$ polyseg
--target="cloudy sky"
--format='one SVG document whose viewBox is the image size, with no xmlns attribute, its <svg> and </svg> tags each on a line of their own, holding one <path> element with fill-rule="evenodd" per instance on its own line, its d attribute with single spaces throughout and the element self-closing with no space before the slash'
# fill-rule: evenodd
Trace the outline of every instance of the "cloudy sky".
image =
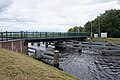
<svg viewBox="0 0 120 80">
<path fill-rule="evenodd" d="M 92 20 L 101 14 L 105 12 L 105 10 L 114 9 L 120 9 L 120 0 L 0 0 L 0 31 L 42 31 L 53 32 L 51 31 L 57 32 L 62 32 L 67 31 L 70 27 L 77 26 L 83 26 L 87 21 L 91 21 Z"/>
</svg>

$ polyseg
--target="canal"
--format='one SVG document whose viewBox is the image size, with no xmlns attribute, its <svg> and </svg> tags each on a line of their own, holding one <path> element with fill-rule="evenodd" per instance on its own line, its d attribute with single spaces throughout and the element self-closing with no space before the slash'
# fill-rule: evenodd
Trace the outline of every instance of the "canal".
<svg viewBox="0 0 120 80">
<path fill-rule="evenodd" d="M 66 72 L 75 76 L 81 79 L 82 80 L 120 80 L 120 56 L 105 56 L 98 54 L 88 51 L 85 50 L 80 53 L 78 51 L 74 50 L 66 50 L 64 49 L 62 54 L 66 54 L 67 55 L 63 55 L 60 59 L 60 68 L 61 68 Z M 39 47 L 34 45 L 35 46 L 31 46 L 33 47 L 45 49 L 45 46 L 43 45 Z M 54 46 L 49 46 L 47 50 L 54 49 Z"/>
</svg>

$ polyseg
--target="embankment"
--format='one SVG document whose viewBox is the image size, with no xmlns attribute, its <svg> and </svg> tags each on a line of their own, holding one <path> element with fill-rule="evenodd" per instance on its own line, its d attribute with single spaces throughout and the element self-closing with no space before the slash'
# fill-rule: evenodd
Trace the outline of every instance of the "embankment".
<svg viewBox="0 0 120 80">
<path fill-rule="evenodd" d="M 14 52 L 9 50 L 1 49 L 0 47 L 0 79 L 3 80 L 80 80 L 68 74 L 53 67 L 45 64 L 30 57 L 29 57 L 26 55 L 19 53 Z"/>
</svg>

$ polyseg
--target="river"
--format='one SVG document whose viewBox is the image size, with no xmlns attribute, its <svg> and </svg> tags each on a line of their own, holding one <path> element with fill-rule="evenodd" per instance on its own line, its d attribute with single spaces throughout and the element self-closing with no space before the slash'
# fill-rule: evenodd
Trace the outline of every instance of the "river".
<svg viewBox="0 0 120 80">
<path fill-rule="evenodd" d="M 60 60 L 60 68 L 61 68 L 66 72 L 75 76 L 81 79 L 82 80 L 120 80 L 120 56 L 105 56 L 93 53 L 91 53 L 88 51 L 84 51 L 81 53 L 76 52 L 78 51 L 70 51 L 68 52 L 64 52 L 64 54 L 67 53 L 67 55 L 63 56 Z M 42 46 L 38 48 L 42 48 L 45 46 Z M 85 52 L 87 53 L 84 53 Z"/>
<path fill-rule="evenodd" d="M 120 80 L 120 56 L 104 56 L 93 54 L 80 54 L 76 52 L 77 53 L 72 53 L 64 57 L 64 60 L 60 62 L 60 67 L 65 71 L 83 80 Z"/>
</svg>

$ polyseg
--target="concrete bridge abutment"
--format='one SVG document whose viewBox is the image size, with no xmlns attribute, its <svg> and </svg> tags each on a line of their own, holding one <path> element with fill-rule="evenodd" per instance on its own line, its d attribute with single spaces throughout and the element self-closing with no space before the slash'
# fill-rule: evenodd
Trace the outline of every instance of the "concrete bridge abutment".
<svg viewBox="0 0 120 80">
<path fill-rule="evenodd" d="M 24 45 L 25 40 L 11 40 L 7 41 L 1 41 L 0 44 L 0 48 L 4 48 L 10 50 L 23 53 L 27 54 L 28 50 L 28 45 Z"/>
</svg>

